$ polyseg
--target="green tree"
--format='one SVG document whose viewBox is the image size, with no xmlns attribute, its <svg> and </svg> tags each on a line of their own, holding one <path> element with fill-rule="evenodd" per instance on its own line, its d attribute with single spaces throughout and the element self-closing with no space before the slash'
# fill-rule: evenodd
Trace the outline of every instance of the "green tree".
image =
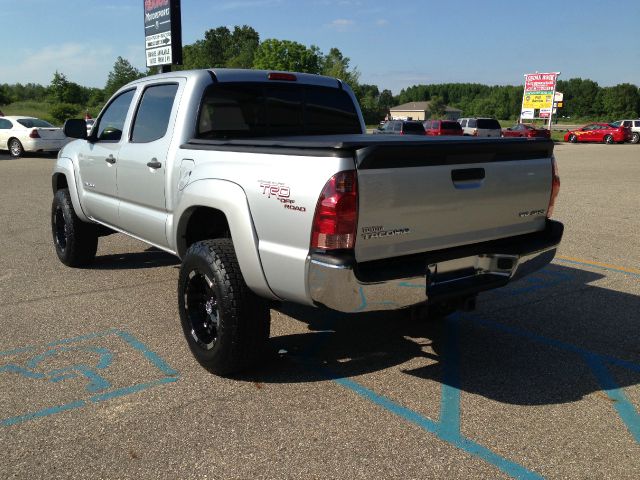
<svg viewBox="0 0 640 480">
<path fill-rule="evenodd" d="M 233 32 L 226 27 L 219 27 L 205 31 L 204 38 L 184 47 L 183 52 L 183 69 L 218 68 L 251 68 L 253 64 L 254 54 L 259 45 L 259 34 L 251 27 L 244 25 L 234 27 Z"/>
<path fill-rule="evenodd" d="M 627 83 L 610 87 L 602 88 L 599 93 L 599 99 L 602 106 L 602 112 L 608 119 L 613 120 L 623 118 L 638 118 L 640 102 L 640 95 L 637 87 Z"/>
<path fill-rule="evenodd" d="M 446 105 L 442 97 L 437 95 L 433 96 L 429 102 L 429 111 L 431 118 L 438 119 L 443 118 L 446 112 Z"/>
<path fill-rule="evenodd" d="M 61 103 L 66 101 L 68 95 L 68 91 L 70 83 L 64 74 L 57 71 L 54 74 L 53 78 L 49 86 L 49 96 L 53 102 Z"/>
<path fill-rule="evenodd" d="M 139 70 L 132 66 L 129 61 L 119 56 L 115 62 L 112 70 L 108 76 L 107 82 L 104 89 L 105 97 L 109 97 L 121 87 L 130 82 L 144 76 Z"/>
<path fill-rule="evenodd" d="M 9 103 L 11 103 L 11 99 L 8 86 L 7 84 L 3 84 L 1 85 L 0 86 L 0 105 L 5 105 Z"/>
<path fill-rule="evenodd" d="M 307 47 L 299 43 L 286 40 L 268 39 L 261 43 L 255 53 L 253 67 L 257 69 L 291 71 L 319 74 L 321 70 L 321 56 L 319 48 L 314 46 Z"/>
<path fill-rule="evenodd" d="M 348 57 L 344 57 L 340 50 L 332 47 L 328 54 L 322 57 L 321 62 L 321 74 L 339 79 L 351 86 L 357 85 L 359 77 L 359 72 L 355 69 L 349 70 L 350 59 Z"/>
<path fill-rule="evenodd" d="M 50 108 L 50 114 L 55 120 L 61 124 L 66 120 L 70 118 L 76 117 L 80 111 L 80 107 L 77 105 L 66 103 L 57 103 Z"/>
</svg>

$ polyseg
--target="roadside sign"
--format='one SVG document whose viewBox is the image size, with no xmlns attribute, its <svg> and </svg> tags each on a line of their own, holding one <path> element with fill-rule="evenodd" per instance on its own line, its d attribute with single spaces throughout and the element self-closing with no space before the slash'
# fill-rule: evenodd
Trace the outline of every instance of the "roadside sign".
<svg viewBox="0 0 640 480">
<path fill-rule="evenodd" d="M 182 49 L 181 26 L 180 0 L 144 0 L 145 49 L 146 67 L 151 67 L 175 64 L 182 64 Z"/>
<path fill-rule="evenodd" d="M 533 119 L 538 118 L 551 120 L 557 78 L 560 72 L 540 73 L 536 73 L 530 74 L 524 74 L 525 82 L 520 119 Z"/>
</svg>

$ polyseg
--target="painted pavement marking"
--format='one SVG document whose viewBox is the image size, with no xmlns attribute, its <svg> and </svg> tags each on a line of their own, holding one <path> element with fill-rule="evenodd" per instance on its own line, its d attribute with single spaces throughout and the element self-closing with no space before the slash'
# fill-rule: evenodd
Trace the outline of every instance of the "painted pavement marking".
<svg viewBox="0 0 640 480">
<path fill-rule="evenodd" d="M 0 371 L 0 375 L 17 375 L 34 381 L 33 387 L 39 387 L 44 382 L 57 383 L 72 379 L 80 378 L 86 381 L 84 392 L 79 392 L 79 397 L 85 397 L 59 405 L 52 406 L 29 412 L 0 419 L 0 426 L 9 426 L 71 410 L 139 392 L 152 387 L 177 381 L 180 374 L 168 365 L 163 359 L 128 332 L 112 329 L 104 332 L 100 332 L 52 342 L 41 348 L 31 346 L 0 352 L 0 362 L 3 358 L 30 353 L 36 354 L 26 362 L 14 363 L 0 363 Z M 103 375 L 115 367 L 116 354 L 104 345 L 97 346 L 87 342 L 98 340 L 115 339 L 123 342 L 125 346 L 140 355 L 153 369 L 158 378 L 122 387 L 116 387 Z M 99 360 L 91 365 L 81 364 L 73 364 L 60 368 L 45 370 L 47 361 L 56 359 L 60 355 L 67 354 L 71 355 L 88 353 Z"/>
</svg>

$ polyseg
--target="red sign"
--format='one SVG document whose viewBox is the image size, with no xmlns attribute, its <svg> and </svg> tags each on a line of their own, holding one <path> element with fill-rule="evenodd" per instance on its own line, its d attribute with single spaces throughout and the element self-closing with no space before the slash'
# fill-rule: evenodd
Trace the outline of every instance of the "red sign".
<svg viewBox="0 0 640 480">
<path fill-rule="evenodd" d="M 535 74 L 529 74 L 525 75 L 525 92 L 552 92 L 555 90 L 555 86 L 557 77 L 557 73 L 537 73 Z"/>
</svg>

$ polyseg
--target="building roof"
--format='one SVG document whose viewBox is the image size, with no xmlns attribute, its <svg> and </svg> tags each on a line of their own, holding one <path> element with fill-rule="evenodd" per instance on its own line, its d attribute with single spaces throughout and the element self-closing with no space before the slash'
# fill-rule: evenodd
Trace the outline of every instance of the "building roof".
<svg viewBox="0 0 640 480">
<path fill-rule="evenodd" d="M 418 111 L 420 112 L 425 111 L 429 111 L 430 106 L 430 102 L 426 101 L 420 102 L 411 102 L 396 106 L 390 109 L 391 112 L 396 111 Z M 449 106 L 445 106 L 445 112 L 461 112 L 462 110 L 454 108 Z"/>
</svg>

